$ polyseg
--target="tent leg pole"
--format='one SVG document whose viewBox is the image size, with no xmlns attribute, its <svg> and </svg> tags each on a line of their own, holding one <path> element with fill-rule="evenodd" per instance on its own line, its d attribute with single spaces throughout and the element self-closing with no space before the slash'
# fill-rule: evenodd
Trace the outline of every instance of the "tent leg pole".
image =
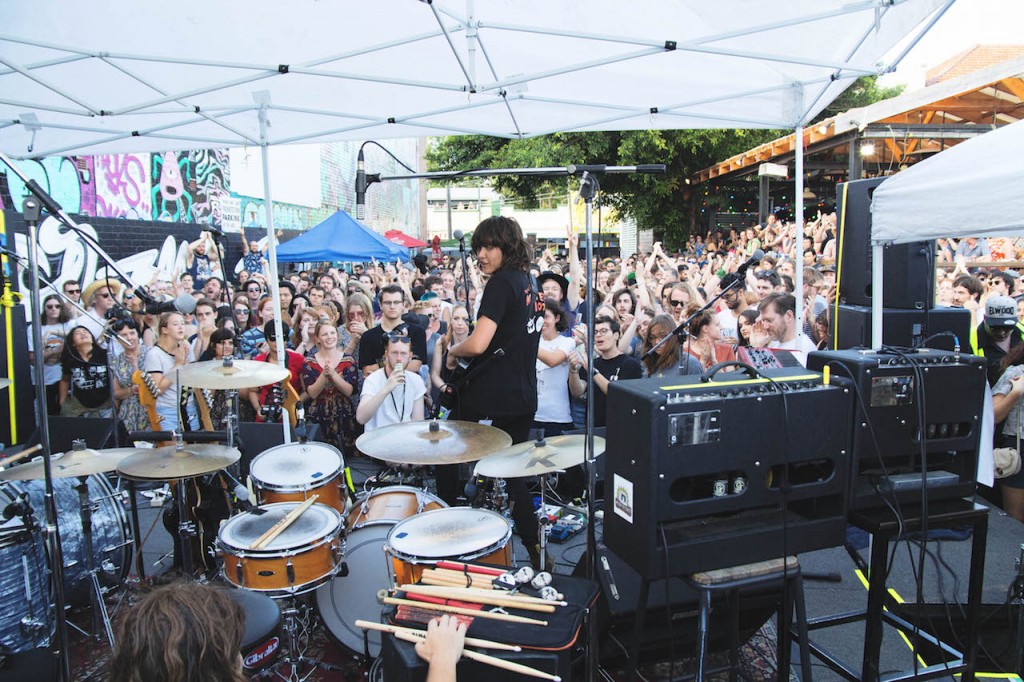
<svg viewBox="0 0 1024 682">
<path fill-rule="evenodd" d="M 883 344 L 883 273 L 884 245 L 880 243 L 872 243 L 872 286 L 871 347 L 878 350 Z"/>
<path fill-rule="evenodd" d="M 259 108 L 260 142 L 265 204 L 264 205 L 269 254 L 270 293 L 272 300 L 276 322 L 275 327 L 276 347 L 282 351 L 278 353 L 278 364 L 283 367 L 287 366 L 285 361 L 287 354 L 282 327 L 282 312 L 280 301 L 278 284 L 279 280 L 270 178 L 269 171 L 269 145 L 267 137 L 267 103 L 263 102 Z M 286 445 L 291 443 L 290 423 L 288 419 L 282 418 L 283 441 Z"/>
</svg>

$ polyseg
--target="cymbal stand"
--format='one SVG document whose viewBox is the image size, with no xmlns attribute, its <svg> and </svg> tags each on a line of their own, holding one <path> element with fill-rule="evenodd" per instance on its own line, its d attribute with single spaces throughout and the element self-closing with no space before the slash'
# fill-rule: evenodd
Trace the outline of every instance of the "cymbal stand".
<svg viewBox="0 0 1024 682">
<path fill-rule="evenodd" d="M 89 490 L 86 476 L 79 476 L 76 488 L 78 492 L 80 513 L 82 525 L 87 565 L 87 571 L 90 581 L 93 603 L 93 624 L 94 634 L 102 626 L 112 649 L 115 645 L 115 641 L 110 617 L 106 607 L 103 591 L 99 583 L 98 574 L 99 569 L 95 564 L 93 545 L 92 502 L 89 497 Z"/>
<path fill-rule="evenodd" d="M 191 521 L 188 514 L 185 487 L 187 478 L 178 478 L 175 487 L 175 501 L 178 512 L 178 539 L 183 570 L 186 580 L 194 580 L 194 567 L 192 554 L 191 539 L 197 535 L 195 523 Z M 176 449 L 179 453 L 183 449 L 183 432 L 180 422 L 174 432 Z"/>
</svg>

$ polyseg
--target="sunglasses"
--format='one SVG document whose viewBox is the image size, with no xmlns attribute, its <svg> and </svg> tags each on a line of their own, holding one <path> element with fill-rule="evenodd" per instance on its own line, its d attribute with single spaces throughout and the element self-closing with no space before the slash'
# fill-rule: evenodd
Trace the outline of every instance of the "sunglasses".
<svg viewBox="0 0 1024 682">
<path fill-rule="evenodd" d="M 671 300 L 670 303 L 672 307 L 681 307 L 687 304 L 685 301 L 677 300 Z"/>
<path fill-rule="evenodd" d="M 78 289 L 69 289 L 65 290 L 66 295 L 67 294 L 80 294 L 82 290 L 80 288 Z"/>
<path fill-rule="evenodd" d="M 249 309 L 245 308 L 237 308 L 233 310 L 236 315 L 240 315 L 244 314 L 247 315 L 250 313 Z"/>
<path fill-rule="evenodd" d="M 411 344 L 411 337 L 407 336 L 407 335 L 391 333 L 392 334 L 386 334 L 385 336 L 388 342 L 394 342 L 407 344 Z"/>
<path fill-rule="evenodd" d="M 61 306 L 58 304 L 47 304 L 45 307 L 48 309 L 60 309 Z"/>
<path fill-rule="evenodd" d="M 125 300 L 130 300 L 135 298 L 135 294 L 128 293 L 123 296 L 124 301 Z"/>
<path fill-rule="evenodd" d="M 103 293 L 98 293 L 97 296 L 104 298 L 110 298 L 111 294 L 109 292 L 105 292 Z"/>
</svg>

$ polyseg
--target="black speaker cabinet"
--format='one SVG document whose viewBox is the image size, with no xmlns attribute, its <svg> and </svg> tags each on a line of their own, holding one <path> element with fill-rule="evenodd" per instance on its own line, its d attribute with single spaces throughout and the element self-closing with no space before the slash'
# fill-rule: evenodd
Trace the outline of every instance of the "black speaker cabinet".
<svg viewBox="0 0 1024 682">
<path fill-rule="evenodd" d="M 872 306 L 872 287 L 871 278 L 873 259 L 870 241 L 871 220 L 870 205 L 872 193 L 885 178 L 873 178 L 837 184 L 837 224 L 836 228 L 837 250 L 837 283 L 840 302 L 846 304 Z M 933 297 L 930 293 L 933 276 L 935 245 L 932 240 L 885 246 L 883 272 L 884 282 L 883 307 L 924 310 L 933 305 Z"/>
<path fill-rule="evenodd" d="M 801 368 L 762 370 L 755 377 L 741 371 L 718 373 L 710 382 L 691 377 L 615 381 L 609 385 L 605 468 L 604 537 L 605 545 L 645 577 L 656 578 L 724 568 L 842 544 L 845 538 L 847 474 L 852 395 L 842 384 L 844 380 L 825 385 L 822 374 Z"/>
<path fill-rule="evenodd" d="M 969 340 L 972 317 L 970 311 L 960 308 L 934 307 L 929 310 L 883 308 L 883 344 L 913 348 L 924 345 L 925 340 L 944 332 L 952 332 L 959 341 L 960 348 L 969 352 Z M 872 335 L 871 307 L 839 304 L 834 311 L 830 336 L 833 350 L 840 350 L 858 347 L 870 347 Z M 928 347 L 951 351 L 955 349 L 955 339 L 948 335 L 928 341 Z"/>
<path fill-rule="evenodd" d="M 50 445 L 53 453 L 67 452 L 73 449 L 73 440 L 84 439 L 87 447 L 93 449 L 102 449 L 114 446 L 113 435 L 114 421 L 110 419 L 87 417 L 71 417 L 49 416 L 47 422 L 49 426 Z M 120 444 L 126 447 L 131 447 L 131 443 L 125 441 Z"/>
<path fill-rule="evenodd" d="M 851 509 L 877 508 L 896 500 L 909 503 L 920 501 L 923 487 L 927 487 L 930 499 L 945 499 L 972 495 L 975 488 L 982 415 L 987 388 L 985 359 L 968 353 L 955 353 L 930 349 L 918 349 L 898 353 L 861 350 L 817 351 L 808 355 L 808 369 L 823 371 L 827 367 L 833 377 L 846 377 L 853 381 L 853 431 L 851 457 Z"/>
</svg>

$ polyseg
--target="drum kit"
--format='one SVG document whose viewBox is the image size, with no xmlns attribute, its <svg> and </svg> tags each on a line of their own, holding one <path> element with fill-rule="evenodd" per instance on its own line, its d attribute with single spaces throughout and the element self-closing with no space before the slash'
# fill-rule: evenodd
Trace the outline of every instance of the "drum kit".
<svg viewBox="0 0 1024 682">
<path fill-rule="evenodd" d="M 214 540 L 220 577 L 244 596 L 238 598 L 249 618 L 259 617 L 261 633 L 246 644 L 246 672 L 268 674 L 285 665 L 285 679 L 299 679 L 302 667 L 329 669 L 333 666 L 305 657 L 300 649 L 314 607 L 329 634 L 350 651 L 375 659 L 380 654 L 380 631 L 360 629 L 356 621 L 379 621 L 387 590 L 411 582 L 442 561 L 470 561 L 512 567 L 512 526 L 505 514 L 488 509 L 449 506 L 424 488 L 397 484 L 366 490 L 353 498 L 342 453 L 320 442 L 298 442 L 271 448 L 251 459 L 249 478 L 256 502 L 221 521 Z M 148 449 L 124 448 L 91 451 L 78 442 L 72 451 L 50 458 L 65 561 L 63 571 L 53 570 L 34 510 L 42 508 L 44 464 L 38 459 L 0 471 L 0 500 L 6 520 L 0 526 L 0 605 L 6 616 L 0 624 L 0 645 L 13 652 L 48 645 L 54 628 L 49 582 L 60 574 L 71 606 L 92 606 L 96 633 L 102 625 L 112 646 L 114 637 L 103 597 L 126 580 L 133 552 L 142 552 L 137 524 L 129 524 L 124 494 L 116 491 L 106 475 L 115 474 L 130 481 L 174 483 L 178 549 L 185 577 L 195 579 L 194 545 L 205 548 L 189 489 L 199 477 L 228 472 L 241 458 L 234 444 L 236 412 L 227 421 L 228 445 L 186 443 L 179 430 L 172 445 Z M 427 466 L 476 463 L 477 475 L 499 479 L 548 474 L 584 463 L 584 437 L 566 436 L 515 445 L 504 431 L 480 423 L 430 420 L 385 426 L 362 435 L 356 447 L 367 456 L 393 464 Z M 267 363 L 217 362 L 188 365 L 179 372 L 180 384 L 204 389 L 233 391 L 283 381 L 288 370 Z M 272 649 L 260 642 L 280 628 L 285 633 L 285 658 L 276 664 L 277 638 Z"/>
</svg>

